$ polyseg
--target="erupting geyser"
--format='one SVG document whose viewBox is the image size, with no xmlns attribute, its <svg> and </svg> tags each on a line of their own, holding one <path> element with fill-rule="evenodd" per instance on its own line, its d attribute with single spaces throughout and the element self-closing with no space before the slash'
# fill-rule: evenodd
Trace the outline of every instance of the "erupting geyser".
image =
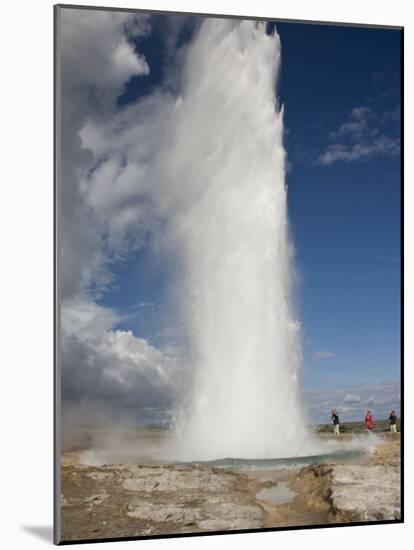
<svg viewBox="0 0 414 550">
<path fill-rule="evenodd" d="M 283 109 L 279 108 L 275 95 L 276 83 L 281 57 L 280 39 L 277 33 L 267 34 L 266 24 L 249 21 L 237 22 L 217 19 L 204 22 L 188 52 L 182 94 L 175 111 L 175 130 L 171 140 L 169 171 L 180 197 L 185 196 L 176 227 L 185 274 L 181 291 L 192 354 L 193 378 L 183 417 L 178 423 L 175 444 L 176 454 L 185 459 L 210 459 L 227 457 L 265 458 L 294 456 L 312 453 L 313 443 L 307 429 L 301 406 L 298 379 L 301 356 L 299 325 L 292 308 L 292 248 L 289 240 L 285 178 L 285 153 L 283 145 Z"/>
</svg>

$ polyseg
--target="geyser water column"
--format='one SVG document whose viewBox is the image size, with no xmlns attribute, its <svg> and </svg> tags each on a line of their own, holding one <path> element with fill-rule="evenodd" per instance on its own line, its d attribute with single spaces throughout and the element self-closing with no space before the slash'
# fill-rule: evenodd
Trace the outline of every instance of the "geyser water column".
<svg viewBox="0 0 414 550">
<path fill-rule="evenodd" d="M 183 278 L 180 294 L 191 349 L 192 381 L 190 394 L 184 397 L 184 414 L 178 422 L 175 445 L 176 457 L 187 459 L 210 459 L 226 457 L 265 458 L 294 456 L 312 452 L 312 442 L 306 428 L 299 396 L 298 373 L 301 357 L 299 338 L 299 324 L 292 313 L 292 248 L 289 241 L 285 179 L 285 153 L 282 142 L 283 114 L 275 98 L 276 83 L 281 57 L 280 39 L 277 33 L 267 34 L 265 23 L 208 19 L 204 22 L 187 54 L 182 95 L 176 104 L 168 165 L 168 175 L 176 191 L 175 201 L 177 206 L 176 235 L 183 265 Z"/>
</svg>

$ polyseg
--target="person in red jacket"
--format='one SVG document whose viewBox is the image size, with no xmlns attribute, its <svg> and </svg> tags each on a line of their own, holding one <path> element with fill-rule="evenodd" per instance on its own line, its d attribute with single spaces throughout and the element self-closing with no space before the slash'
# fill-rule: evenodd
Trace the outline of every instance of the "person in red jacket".
<svg viewBox="0 0 414 550">
<path fill-rule="evenodd" d="M 370 431 L 372 431 L 373 427 L 373 418 L 371 412 L 372 411 L 367 411 L 365 418 L 365 424 L 366 428 Z"/>
</svg>

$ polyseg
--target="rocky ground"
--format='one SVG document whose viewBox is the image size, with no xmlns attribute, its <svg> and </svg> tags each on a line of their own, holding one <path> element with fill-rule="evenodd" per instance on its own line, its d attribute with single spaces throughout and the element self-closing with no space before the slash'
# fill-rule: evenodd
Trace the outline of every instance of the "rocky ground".
<svg viewBox="0 0 414 550">
<path fill-rule="evenodd" d="M 264 514 L 262 507 L 251 498 L 260 485 L 256 481 L 234 472 L 197 467 L 179 468 L 168 466 L 109 465 L 98 467 L 73 464 L 62 467 L 62 540 L 131 536 L 231 529 L 249 529 L 262 527 Z"/>
<path fill-rule="evenodd" d="M 111 538 L 193 532 L 252 529 L 272 527 L 400 519 L 400 438 L 396 437 L 384 439 L 372 456 L 357 463 L 314 464 L 298 470 L 262 470 L 243 472 L 197 466 L 184 467 L 168 466 L 113 465 L 93 466 L 81 464 L 73 453 L 64 455 L 62 461 L 62 491 L 61 502 L 62 540 Z M 263 488 L 272 488 L 277 496 L 277 485 L 287 487 L 293 497 L 280 504 L 259 497 Z"/>
</svg>

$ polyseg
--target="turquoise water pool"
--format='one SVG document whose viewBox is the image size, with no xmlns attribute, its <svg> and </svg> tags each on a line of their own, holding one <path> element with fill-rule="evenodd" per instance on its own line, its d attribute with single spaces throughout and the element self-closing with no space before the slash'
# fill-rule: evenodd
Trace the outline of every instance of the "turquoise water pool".
<svg viewBox="0 0 414 550">
<path fill-rule="evenodd" d="M 298 457 L 286 458 L 255 459 L 235 458 L 229 457 L 220 459 L 205 461 L 175 462 L 176 465 L 188 466 L 189 465 L 202 465 L 212 467 L 238 470 L 253 469 L 293 468 L 302 467 L 315 463 L 322 463 L 350 461 L 360 458 L 367 454 L 365 450 L 341 450 L 325 454 Z"/>
</svg>

